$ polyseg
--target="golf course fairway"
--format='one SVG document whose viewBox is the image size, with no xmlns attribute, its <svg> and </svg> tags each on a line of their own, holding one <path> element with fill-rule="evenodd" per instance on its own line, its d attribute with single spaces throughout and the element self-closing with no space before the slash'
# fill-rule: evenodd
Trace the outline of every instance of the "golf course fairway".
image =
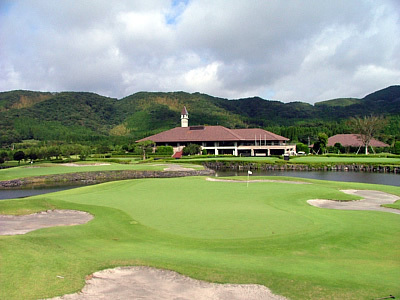
<svg viewBox="0 0 400 300">
<path fill-rule="evenodd" d="M 85 285 L 85 277 L 98 270 L 120 266 L 142 265 L 173 270 L 196 279 L 222 283 L 253 283 L 265 285 L 275 293 L 291 299 L 371 299 L 392 295 L 400 297 L 400 215 L 391 213 L 370 211 L 350 211 L 317 208 L 306 203 L 311 199 L 355 200 L 360 198 L 339 191 L 343 189 L 378 190 L 400 196 L 400 188 L 392 186 L 296 179 L 308 184 L 297 184 L 285 182 L 231 182 L 207 181 L 205 177 L 186 177 L 181 178 L 128 180 L 112 182 L 23 199 L 0 201 L 0 214 L 23 214 L 52 209 L 68 209 L 86 211 L 93 215 L 94 219 L 83 225 L 46 228 L 15 236 L 0 236 L 0 299 L 32 299 L 52 297 L 78 291 Z"/>
</svg>

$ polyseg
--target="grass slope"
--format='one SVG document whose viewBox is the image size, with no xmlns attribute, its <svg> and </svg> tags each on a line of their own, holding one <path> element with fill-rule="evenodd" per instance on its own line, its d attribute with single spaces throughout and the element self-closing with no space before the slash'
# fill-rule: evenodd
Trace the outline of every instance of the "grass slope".
<svg viewBox="0 0 400 300">
<path fill-rule="evenodd" d="M 356 104 L 360 104 L 361 100 L 357 98 L 336 98 L 338 99 L 334 99 L 318 102 L 313 105 L 318 106 L 322 106 L 322 105 L 330 107 L 335 106 L 345 107 L 351 105 Z"/>
<path fill-rule="evenodd" d="M 355 198 L 339 191 L 339 189 L 376 189 L 400 195 L 400 187 L 305 180 L 314 184 L 302 185 L 268 182 L 252 182 L 247 189 L 245 182 L 209 182 L 200 177 L 134 180 L 113 182 L 18 200 L 0 201 L 0 213 L 16 213 L 29 207 L 30 211 L 56 207 L 88 211 L 96 217 L 86 225 L 41 229 L 22 236 L 0 236 L 0 299 L 34 299 L 74 292 L 82 288 L 85 276 L 97 270 L 120 265 L 146 265 L 171 269 L 198 279 L 219 282 L 264 284 L 276 293 L 295 299 L 367 299 L 400 294 L 398 283 L 400 264 L 398 252 L 400 245 L 400 219 L 398 215 L 378 212 L 326 210 L 309 206 L 305 200 L 316 198 L 350 200 Z"/>
</svg>

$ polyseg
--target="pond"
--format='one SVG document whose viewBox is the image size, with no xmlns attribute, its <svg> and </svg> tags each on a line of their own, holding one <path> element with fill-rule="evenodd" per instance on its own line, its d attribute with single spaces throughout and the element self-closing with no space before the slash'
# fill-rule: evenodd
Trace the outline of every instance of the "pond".
<svg viewBox="0 0 400 300">
<path fill-rule="evenodd" d="M 400 175 L 391 173 L 380 173 L 358 172 L 351 172 L 319 171 L 269 171 L 253 170 L 252 176 L 285 176 L 315 179 L 336 181 L 355 182 L 400 186 Z M 20 198 L 43 194 L 65 190 L 78 187 L 82 187 L 82 185 L 78 185 L 76 186 L 64 186 L 56 187 L 36 188 L 26 189 L 0 190 L 0 200 Z M 215 175 L 219 177 L 230 176 L 247 176 L 247 171 L 217 171 Z"/>
<path fill-rule="evenodd" d="M 66 186 L 50 187 L 36 188 L 18 189 L 0 190 L 0 200 L 19 198 L 24 198 L 26 197 L 38 195 L 66 190 L 78 187 L 81 187 L 82 185 L 78 186 Z"/>
</svg>

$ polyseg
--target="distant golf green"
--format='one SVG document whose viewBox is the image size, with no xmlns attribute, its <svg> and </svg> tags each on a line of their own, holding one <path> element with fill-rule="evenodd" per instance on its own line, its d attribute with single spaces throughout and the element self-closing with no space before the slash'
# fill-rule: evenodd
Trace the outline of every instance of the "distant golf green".
<svg viewBox="0 0 400 300">
<path fill-rule="evenodd" d="M 165 163 L 156 163 L 134 164 L 124 164 L 110 163 L 90 161 L 86 163 L 61 164 L 45 163 L 4 169 L 0 170 L 0 180 L 9 180 L 19 178 L 23 178 L 35 176 L 48 175 L 71 173 L 80 172 L 102 171 L 125 170 L 152 170 L 156 171 L 163 170 L 169 166 Z M 183 167 L 198 169 L 202 169 L 202 167 L 197 165 L 189 165 L 187 164 Z"/>
<path fill-rule="evenodd" d="M 297 184 L 274 182 L 245 182 L 211 182 L 202 177 L 128 180 L 112 182 L 18 200 L 0 201 L 0 214 L 25 213 L 55 208 L 64 208 L 88 211 L 96 217 L 86 225 L 42 229 L 20 236 L 0 236 L 0 299 L 33 299 L 50 297 L 78 291 L 84 284 L 85 276 L 101 269 L 122 265 L 146 265 L 174 270 L 197 279 L 218 282 L 263 284 L 276 293 L 292 299 L 371 299 L 391 295 L 400 296 L 399 280 L 400 276 L 400 216 L 392 213 L 367 211 L 343 211 L 317 208 L 306 204 L 308 199 L 354 200 L 359 198 L 343 193 L 339 189 L 372 189 L 400 195 L 400 187 L 389 186 L 304 180 L 310 184 Z"/>
</svg>

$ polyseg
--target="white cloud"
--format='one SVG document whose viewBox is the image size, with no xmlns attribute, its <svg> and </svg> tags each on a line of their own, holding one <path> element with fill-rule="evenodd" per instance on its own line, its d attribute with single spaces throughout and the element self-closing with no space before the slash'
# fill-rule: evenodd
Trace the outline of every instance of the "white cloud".
<svg viewBox="0 0 400 300">
<path fill-rule="evenodd" d="M 6 85 L 10 87 L 10 89 L 19 89 L 23 88 L 25 87 L 21 86 L 20 73 L 16 72 L 13 66 L 9 64 L 4 63 L 0 64 L 0 71 L 1 69 L 0 76 L 0 86 L 6 86 Z"/>
<path fill-rule="evenodd" d="M 0 6 L 0 90 L 25 89 L 58 91 L 63 90 L 86 90 L 121 98 L 137 91 L 197 91 L 221 97 L 234 98 L 257 95 L 287 101 L 299 100 L 312 102 L 337 97 L 361 97 L 380 88 L 399 83 L 400 57 L 400 13 L 398 0 L 372 1 L 368 0 L 352 1 L 272 0 L 268 1 L 178 0 L 121 1 L 93 0 L 83 1 L 15 0 Z"/>
<path fill-rule="evenodd" d="M 191 70 L 184 74 L 184 78 L 186 86 L 191 90 L 197 91 L 206 89 L 217 92 L 221 89 L 221 85 L 218 78 L 218 69 L 221 63 L 215 62 L 210 64 L 203 67 L 196 68 Z"/>
</svg>

